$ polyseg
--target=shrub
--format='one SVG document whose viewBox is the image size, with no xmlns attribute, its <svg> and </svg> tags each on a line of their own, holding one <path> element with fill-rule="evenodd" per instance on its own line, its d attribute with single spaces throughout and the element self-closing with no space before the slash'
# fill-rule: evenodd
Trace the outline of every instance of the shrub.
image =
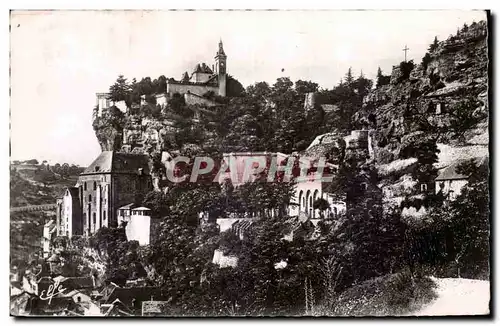
<svg viewBox="0 0 500 326">
<path fill-rule="evenodd" d="M 429 63 L 432 61 L 430 54 L 429 55 L 428 51 L 422 59 L 422 64 L 421 62 L 423 69 L 424 73 L 424 75 L 426 71 Z"/>
<path fill-rule="evenodd" d="M 414 64 L 413 60 L 411 60 L 409 61 L 400 63 L 400 69 L 401 75 L 398 80 L 399 82 L 405 80 L 409 78 L 411 72 L 414 68 Z"/>
<path fill-rule="evenodd" d="M 435 284 L 429 277 L 413 277 L 409 271 L 403 271 L 395 274 L 390 274 L 367 280 L 346 290 L 339 295 L 332 310 L 326 311 L 324 310 L 320 312 L 325 315 L 342 316 L 374 316 L 401 315 L 413 312 L 436 297 L 436 293 L 434 292 Z"/>
</svg>

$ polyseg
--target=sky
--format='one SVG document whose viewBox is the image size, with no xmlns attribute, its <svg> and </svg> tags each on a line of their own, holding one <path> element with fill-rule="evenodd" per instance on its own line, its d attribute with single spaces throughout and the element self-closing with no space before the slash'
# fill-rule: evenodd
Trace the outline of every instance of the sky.
<svg viewBox="0 0 500 326">
<path fill-rule="evenodd" d="M 441 40 L 456 32 L 457 27 L 487 18 L 483 11 L 106 11 L 97 11 L 13 11 L 11 15 L 11 80 L 11 99 L 10 103 L 11 125 L 11 159 L 36 159 L 87 166 L 100 154 L 100 148 L 91 125 L 92 112 L 96 103 L 95 92 L 105 92 L 121 73 L 130 80 L 149 76 L 153 79 L 161 75 L 179 79 L 184 71 L 191 72 L 197 63 L 204 62 L 211 66 L 221 38 L 227 57 L 227 71 L 245 86 L 261 81 L 272 84 L 280 77 L 290 77 L 293 82 L 300 79 L 314 81 L 324 88 L 333 88 L 351 67 L 356 76 L 362 71 L 369 78 L 374 78 L 379 65 L 386 74 L 404 59 L 403 47 L 408 46 L 408 58 L 419 64 L 434 36 Z"/>
</svg>

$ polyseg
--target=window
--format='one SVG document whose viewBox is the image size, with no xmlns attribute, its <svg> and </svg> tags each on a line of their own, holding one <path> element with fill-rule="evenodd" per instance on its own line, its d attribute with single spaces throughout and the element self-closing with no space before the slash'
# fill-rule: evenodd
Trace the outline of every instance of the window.
<svg viewBox="0 0 500 326">
<path fill-rule="evenodd" d="M 96 223 L 96 215 L 95 211 L 92 215 L 93 224 L 95 225 Z"/>
<path fill-rule="evenodd" d="M 92 200 L 92 196 L 93 195 L 89 194 L 88 199 L 89 202 L 93 201 Z"/>
<path fill-rule="evenodd" d="M 106 211 L 103 211 L 103 220 L 106 220 Z"/>
<path fill-rule="evenodd" d="M 427 184 L 423 183 L 425 184 L 421 184 L 421 190 L 422 192 L 426 192 L 428 189 L 428 188 Z"/>
<path fill-rule="evenodd" d="M 77 298 L 77 302 L 80 303 L 81 302 L 81 298 L 79 295 Z"/>
<path fill-rule="evenodd" d="M 87 188 L 87 184 L 88 183 L 84 182 L 84 189 L 86 192 Z"/>
<path fill-rule="evenodd" d="M 97 183 L 94 181 L 93 185 L 93 189 L 94 191 L 97 190 Z"/>
</svg>

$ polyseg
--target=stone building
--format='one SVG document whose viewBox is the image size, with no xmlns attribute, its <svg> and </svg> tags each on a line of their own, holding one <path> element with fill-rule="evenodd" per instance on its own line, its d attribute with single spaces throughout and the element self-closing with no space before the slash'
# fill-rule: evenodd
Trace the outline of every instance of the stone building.
<svg viewBox="0 0 500 326">
<path fill-rule="evenodd" d="M 436 194 L 440 193 L 448 200 L 452 201 L 456 199 L 456 197 L 460 195 L 462 191 L 462 188 L 469 182 L 468 176 L 459 173 L 457 169 L 459 165 L 466 162 L 468 160 L 459 160 L 440 170 L 439 174 L 435 180 L 435 190 Z M 479 165 L 488 165 L 488 157 L 486 156 L 474 158 L 475 163 Z"/>
<path fill-rule="evenodd" d="M 63 198 L 59 201 L 56 225 L 58 225 L 58 234 L 70 237 L 74 235 L 92 235 L 102 227 L 117 226 L 117 211 L 120 206 L 136 201 L 137 196 L 145 194 L 152 188 L 147 155 L 124 153 L 109 151 L 103 151 L 87 168 L 80 176 L 75 187 L 68 188 Z"/>
<path fill-rule="evenodd" d="M 50 253 L 50 244 L 53 237 L 56 233 L 56 226 L 53 220 L 50 220 L 44 225 L 42 241 L 43 253 L 43 258 L 47 258 Z"/>
<path fill-rule="evenodd" d="M 144 207 L 136 207 L 135 203 L 131 203 L 118 208 L 118 224 L 121 225 L 125 222 L 125 230 L 126 236 L 128 241 L 138 241 L 140 245 L 149 245 L 151 237 L 152 232 L 152 228 L 154 224 L 151 218 L 151 209 Z"/>
<path fill-rule="evenodd" d="M 76 187 L 69 187 L 65 189 L 62 198 L 58 199 L 57 202 L 56 223 L 58 236 L 66 236 L 70 237 L 73 235 L 82 235 L 83 233 L 82 208 L 79 193 L 79 189 Z"/>
<path fill-rule="evenodd" d="M 188 80 L 188 76 L 187 72 L 184 73 L 183 78 L 179 81 L 173 80 L 171 79 L 167 81 L 167 96 L 171 98 L 174 93 L 184 94 L 189 93 L 201 96 L 205 94 L 206 92 L 211 91 L 220 96 L 226 96 L 226 88 L 227 76 L 226 69 L 227 57 L 224 51 L 222 41 L 220 41 L 215 58 L 215 63 L 212 68 L 212 69 L 204 63 L 198 64 L 194 69 Z"/>
<path fill-rule="evenodd" d="M 214 60 L 215 61 L 211 68 L 205 63 L 197 64 L 190 76 L 186 71 L 180 80 L 176 80 L 172 78 L 167 79 L 166 92 L 163 94 L 155 94 L 156 102 L 160 107 L 164 107 L 168 101 L 177 93 L 181 95 L 186 99 L 186 103 L 199 103 L 212 105 L 214 104 L 201 97 L 208 92 L 212 92 L 216 95 L 226 97 L 227 71 L 227 56 L 224 51 L 222 41 L 220 41 L 218 47 Z M 96 106 L 99 117 L 103 110 L 108 108 L 114 105 L 124 112 L 126 111 L 123 101 L 114 103 L 108 99 L 108 93 L 96 93 Z M 145 97 L 142 96 L 141 103 L 145 105 Z"/>
</svg>

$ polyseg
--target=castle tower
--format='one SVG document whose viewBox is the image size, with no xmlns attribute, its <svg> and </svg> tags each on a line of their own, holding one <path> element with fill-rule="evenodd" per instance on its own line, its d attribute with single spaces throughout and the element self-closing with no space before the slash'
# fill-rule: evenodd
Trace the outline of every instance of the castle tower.
<svg viewBox="0 0 500 326">
<path fill-rule="evenodd" d="M 215 57 L 215 73 L 218 74 L 219 96 L 226 96 L 226 80 L 227 76 L 226 71 L 226 63 L 227 57 L 224 52 L 222 40 L 220 40 L 219 44 L 219 48 Z"/>
</svg>

